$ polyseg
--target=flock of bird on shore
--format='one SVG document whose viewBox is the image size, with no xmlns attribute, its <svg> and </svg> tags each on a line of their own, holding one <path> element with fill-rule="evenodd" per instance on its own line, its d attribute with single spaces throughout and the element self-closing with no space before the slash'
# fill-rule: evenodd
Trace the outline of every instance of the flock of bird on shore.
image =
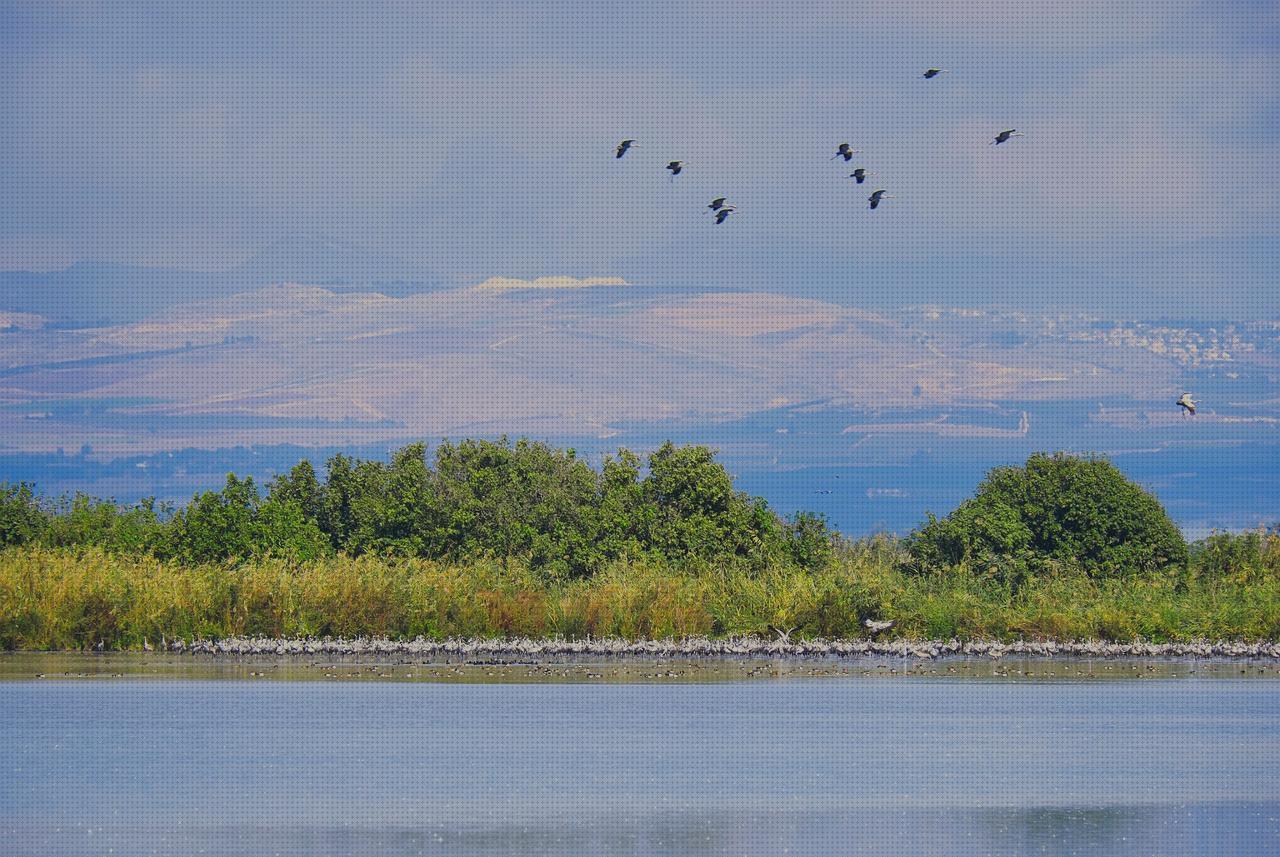
<svg viewBox="0 0 1280 857">
<path fill-rule="evenodd" d="M 716 225 L 722 225 L 737 208 L 728 202 L 727 197 L 717 197 L 706 206 L 713 212 Z M 855 154 L 862 154 L 859 150 L 854 150 L 849 142 L 841 142 L 831 160 L 842 158 L 844 163 L 851 162 Z M 1183 411 L 1184 417 L 1195 416 L 1197 406 L 1190 393 L 1183 393 L 1176 403 Z M 1026 136 L 1016 129 L 1004 129 L 999 131 L 989 145 L 1001 145 L 1016 137 Z M 895 198 L 887 194 L 887 189 L 880 188 L 873 191 L 868 198 L 870 210 L 875 211 L 884 200 Z M 622 159 L 630 150 L 638 145 L 638 140 L 629 138 L 621 141 L 615 148 L 614 159 Z M 686 163 L 681 160 L 670 160 L 665 167 L 672 181 L 685 170 Z M 866 167 L 858 166 L 848 175 L 859 185 L 863 184 L 870 173 Z M 931 66 L 923 74 L 923 78 L 931 80 L 950 71 Z"/>
</svg>

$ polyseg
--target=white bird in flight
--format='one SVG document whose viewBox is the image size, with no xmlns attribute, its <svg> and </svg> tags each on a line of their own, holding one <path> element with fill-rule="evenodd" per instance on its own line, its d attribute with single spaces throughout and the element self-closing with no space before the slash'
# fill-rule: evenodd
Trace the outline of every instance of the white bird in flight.
<svg viewBox="0 0 1280 857">
<path fill-rule="evenodd" d="M 1177 405 L 1184 409 L 1184 418 L 1195 415 L 1197 405 L 1189 392 L 1184 392 L 1177 401 Z"/>
</svg>

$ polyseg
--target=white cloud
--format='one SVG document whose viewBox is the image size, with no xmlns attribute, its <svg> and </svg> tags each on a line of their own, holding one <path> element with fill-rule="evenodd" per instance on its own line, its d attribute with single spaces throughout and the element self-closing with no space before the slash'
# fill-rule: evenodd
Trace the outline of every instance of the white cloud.
<svg viewBox="0 0 1280 857">
<path fill-rule="evenodd" d="M 0 311 L 0 330 L 15 329 L 35 331 L 41 329 L 47 321 L 40 316 L 28 313 Z"/>
</svg>

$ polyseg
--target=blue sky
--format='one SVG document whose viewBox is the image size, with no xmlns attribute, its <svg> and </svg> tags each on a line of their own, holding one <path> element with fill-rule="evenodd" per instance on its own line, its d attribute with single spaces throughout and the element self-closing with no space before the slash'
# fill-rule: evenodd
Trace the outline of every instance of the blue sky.
<svg viewBox="0 0 1280 857">
<path fill-rule="evenodd" d="M 1275 3 L 1018 2 L 564 3 L 467 4 L 6 2 L 0 12 L 0 270 L 51 270 L 82 261 L 225 272 L 291 236 L 324 236 L 397 257 L 449 284 L 475 283 L 491 276 L 612 276 L 673 289 L 734 286 L 872 307 L 925 302 L 1075 309 L 1164 317 L 1257 317 L 1275 314 L 1280 10 Z M 896 199 L 873 215 L 830 151 L 846 139 Z M 725 228 L 711 230 L 702 205 L 719 194 L 731 196 L 741 209 Z M 610 155 L 621 137 L 638 137 L 642 146 L 619 163 Z M 661 165 L 673 157 L 690 162 L 678 183 L 668 183 Z M 1029 135 L 997 149 L 986 142 L 1005 126 Z M 919 78 L 930 64 L 953 70 L 934 81 Z"/>
</svg>

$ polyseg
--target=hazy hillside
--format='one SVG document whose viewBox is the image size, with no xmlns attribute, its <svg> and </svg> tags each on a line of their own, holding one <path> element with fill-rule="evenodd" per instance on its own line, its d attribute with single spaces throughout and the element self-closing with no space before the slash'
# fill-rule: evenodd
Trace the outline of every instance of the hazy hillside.
<svg viewBox="0 0 1280 857">
<path fill-rule="evenodd" d="M 89 328 L 42 325 L 40 318 L 9 313 L 0 334 L 0 426 L 7 454 L 89 449 L 95 457 L 141 461 L 181 450 L 290 445 L 375 449 L 397 440 L 511 433 L 573 441 L 587 450 L 653 445 L 669 437 L 711 443 L 723 451 L 754 489 L 797 507 L 831 506 L 838 495 L 808 469 L 852 468 L 881 473 L 858 493 L 890 509 L 866 522 L 887 524 L 945 504 L 952 471 L 958 486 L 986 466 L 1040 449 L 1098 450 L 1115 455 L 1164 455 L 1152 478 L 1213 468 L 1231 471 L 1239 446 L 1280 442 L 1280 322 L 1260 321 L 1214 326 L 928 307 L 883 314 L 775 294 L 720 291 L 680 295 L 610 279 L 547 278 L 531 282 L 494 278 L 472 287 L 399 296 L 287 284 L 169 307 L 138 322 Z M 1184 389 L 1196 392 L 1202 411 L 1187 420 L 1172 403 Z M 1213 515 L 1183 509 L 1181 520 L 1207 522 Z M 138 473 L 118 493 L 135 494 Z M 160 494 L 177 485 L 147 481 Z M 1189 464 L 1206 447 L 1216 453 Z"/>
</svg>

